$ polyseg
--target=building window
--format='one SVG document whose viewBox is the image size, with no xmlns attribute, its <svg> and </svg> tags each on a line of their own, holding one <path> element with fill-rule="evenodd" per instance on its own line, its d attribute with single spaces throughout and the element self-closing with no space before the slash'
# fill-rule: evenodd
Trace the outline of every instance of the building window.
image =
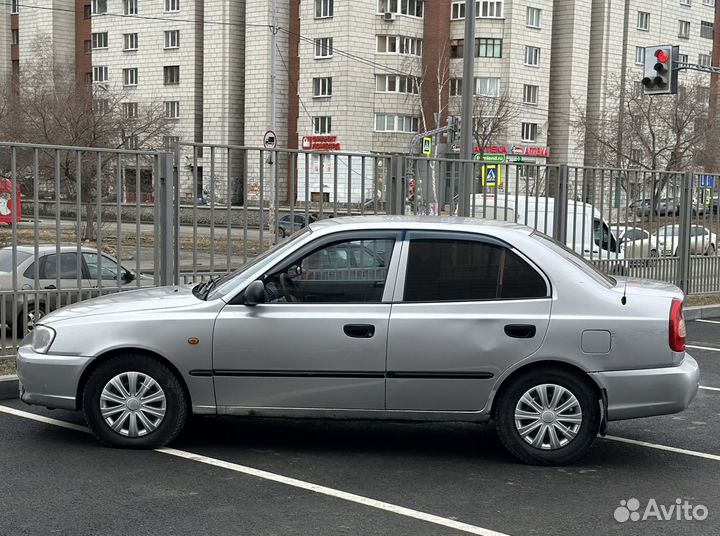
<svg viewBox="0 0 720 536">
<path fill-rule="evenodd" d="M 317 116 L 312 118 L 313 124 L 313 134 L 330 134 L 332 125 L 331 124 L 331 116 Z"/>
<path fill-rule="evenodd" d="M 684 38 L 686 39 L 690 37 L 690 22 L 681 20 L 679 22 L 679 32 L 678 34 L 679 38 Z"/>
<path fill-rule="evenodd" d="M 705 21 L 701 21 L 701 25 L 700 29 L 701 29 L 700 35 L 702 38 L 713 39 L 713 26 L 714 26 L 712 22 Z"/>
<path fill-rule="evenodd" d="M 108 32 L 103 32 L 99 33 L 93 33 L 91 37 L 92 37 L 92 49 L 104 49 L 108 48 Z"/>
<path fill-rule="evenodd" d="M 643 31 L 649 31 L 650 17 L 650 13 L 646 12 L 638 11 L 637 22 L 637 29 Z"/>
<path fill-rule="evenodd" d="M 462 96 L 462 78 L 451 78 L 449 81 L 449 89 L 451 97 L 457 97 Z"/>
<path fill-rule="evenodd" d="M 378 14 L 391 13 L 423 18 L 424 6 L 424 0 L 378 0 Z"/>
<path fill-rule="evenodd" d="M 533 28 L 541 28 L 541 9 L 533 7 L 527 7 L 527 26 Z"/>
<path fill-rule="evenodd" d="M 482 0 L 480 9 L 479 16 L 483 18 L 503 18 L 503 0 Z"/>
<path fill-rule="evenodd" d="M 164 49 L 172 49 L 179 48 L 180 44 L 180 32 L 181 31 L 177 30 L 164 31 Z"/>
<path fill-rule="evenodd" d="M 178 119 L 180 116 L 180 101 L 164 101 L 165 113 L 165 117 L 169 119 Z"/>
<path fill-rule="evenodd" d="M 635 64 L 642 65 L 644 64 L 645 58 L 645 48 L 643 47 L 636 47 L 635 52 Z"/>
<path fill-rule="evenodd" d="M 126 102 L 128 103 L 123 103 L 122 107 L 123 113 L 123 117 L 127 119 L 133 119 L 138 117 L 138 103 L 134 102 Z"/>
<path fill-rule="evenodd" d="M 313 97 L 317 98 L 326 97 L 332 97 L 332 77 L 318 77 L 313 79 Z"/>
<path fill-rule="evenodd" d="M 714 0 L 703 0 L 703 5 L 714 8 L 716 4 L 716 1 Z"/>
<path fill-rule="evenodd" d="M 465 12 L 466 4 L 465 0 L 454 0 L 451 5 L 451 20 L 459 20 L 465 18 Z M 480 1 L 478 0 L 475 4 L 475 9 L 476 17 L 479 17 L 481 8 L 480 5 Z"/>
<path fill-rule="evenodd" d="M 107 0 L 92 0 L 92 14 L 103 14 L 107 13 Z"/>
<path fill-rule="evenodd" d="M 375 114 L 375 130 L 378 132 L 395 132 L 414 133 L 418 132 L 421 118 L 413 116 L 388 114 Z"/>
<path fill-rule="evenodd" d="M 175 12 L 180 11 L 180 0 L 165 0 L 165 11 L 168 12 Z"/>
<path fill-rule="evenodd" d="M 464 50 L 464 40 L 460 39 L 461 40 L 452 40 L 450 43 L 450 59 L 458 59 L 463 58 Z"/>
<path fill-rule="evenodd" d="M 525 84 L 523 91 L 523 103 L 525 104 L 538 105 L 539 86 L 533 85 L 529 85 Z"/>
<path fill-rule="evenodd" d="M 92 50 L 92 44 L 91 40 L 85 40 L 84 43 L 84 50 L 85 54 L 91 54 Z"/>
<path fill-rule="evenodd" d="M 333 17 L 334 0 L 315 0 L 315 18 L 329 18 Z"/>
<path fill-rule="evenodd" d="M 502 39 L 486 38 L 478 38 L 476 41 L 476 50 L 475 57 L 494 58 L 502 58 Z"/>
<path fill-rule="evenodd" d="M 83 15 L 85 20 L 87 20 L 91 19 L 92 13 L 92 6 L 89 4 L 87 4 L 83 6 Z"/>
<path fill-rule="evenodd" d="M 10 14 L 19 14 L 19 0 L 11 0 L 10 9 Z"/>
<path fill-rule="evenodd" d="M 537 138 L 537 134 L 538 126 L 536 123 L 528 123 L 522 122 L 522 141 L 534 142 Z"/>
<path fill-rule="evenodd" d="M 678 58 L 680 63 L 684 63 L 687 64 L 689 59 L 687 54 L 679 54 L 679 56 Z"/>
<path fill-rule="evenodd" d="M 174 65 L 176 66 L 164 66 L 164 85 L 176 85 L 180 83 L 180 66 Z"/>
<path fill-rule="evenodd" d="M 699 54 L 698 63 L 698 64 L 702 66 L 707 67 L 711 66 L 711 55 L 707 54 Z"/>
<path fill-rule="evenodd" d="M 124 34 L 123 37 L 124 51 L 133 51 L 138 49 L 138 33 L 132 33 L 130 34 Z"/>
<path fill-rule="evenodd" d="M 85 75 L 85 83 L 88 84 L 88 85 L 93 83 L 93 73 L 91 72 L 86 72 Z"/>
<path fill-rule="evenodd" d="M 386 93 L 419 94 L 419 84 L 417 79 L 413 76 L 395 75 L 376 75 L 376 92 Z"/>
<path fill-rule="evenodd" d="M 500 93 L 500 79 L 492 77 L 475 77 L 475 95 L 487 97 L 499 97 Z"/>
<path fill-rule="evenodd" d="M 110 113 L 110 107 L 109 103 L 107 99 L 93 99 L 93 110 L 94 114 L 100 115 L 104 115 Z"/>
<path fill-rule="evenodd" d="M 134 15 L 138 14 L 138 9 L 137 0 L 123 0 L 123 7 L 125 15 Z"/>
<path fill-rule="evenodd" d="M 11 73 L 12 77 L 16 78 L 19 77 L 20 73 L 20 64 L 19 60 L 11 60 Z"/>
<path fill-rule="evenodd" d="M 16 46 L 19 45 L 19 30 L 14 28 L 11 32 L 11 44 Z"/>
<path fill-rule="evenodd" d="M 163 136 L 163 148 L 168 151 L 173 151 L 179 143 L 179 136 Z"/>
<path fill-rule="evenodd" d="M 94 66 L 93 69 L 93 79 L 92 77 L 94 83 L 106 83 L 108 80 L 108 66 Z"/>
<path fill-rule="evenodd" d="M 422 50 L 423 40 L 418 38 L 389 35 L 378 35 L 376 51 L 379 54 L 396 54 L 422 56 Z"/>
<path fill-rule="evenodd" d="M 331 37 L 316 38 L 314 42 L 315 48 L 315 58 L 331 58 L 333 55 L 333 38 Z"/>
<path fill-rule="evenodd" d="M 125 137 L 124 144 L 124 148 L 127 149 L 131 150 L 135 150 L 139 147 L 138 138 L 136 135 L 132 135 L 130 136 Z"/>
<path fill-rule="evenodd" d="M 138 68 L 124 68 L 123 71 L 123 86 L 136 86 L 138 83 Z"/>
<path fill-rule="evenodd" d="M 540 50 L 541 49 L 537 47 L 527 46 L 525 48 L 525 65 L 537 67 L 539 66 Z"/>
<path fill-rule="evenodd" d="M 680 4 L 686 6 L 691 6 L 691 0 L 680 0 Z"/>
</svg>

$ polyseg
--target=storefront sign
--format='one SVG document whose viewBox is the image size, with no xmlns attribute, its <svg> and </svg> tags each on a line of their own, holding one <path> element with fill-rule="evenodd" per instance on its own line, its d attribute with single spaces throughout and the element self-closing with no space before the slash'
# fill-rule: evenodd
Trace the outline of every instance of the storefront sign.
<svg viewBox="0 0 720 536">
<path fill-rule="evenodd" d="M 337 136 L 307 136 L 302 138 L 302 150 L 327 152 L 332 151 L 341 151 L 341 145 L 337 140 Z"/>
</svg>

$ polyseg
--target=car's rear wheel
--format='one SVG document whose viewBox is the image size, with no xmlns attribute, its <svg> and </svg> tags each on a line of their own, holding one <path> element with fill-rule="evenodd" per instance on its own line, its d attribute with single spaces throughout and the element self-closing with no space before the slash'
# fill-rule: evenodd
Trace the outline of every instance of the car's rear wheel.
<svg viewBox="0 0 720 536">
<path fill-rule="evenodd" d="M 540 372 L 536 369 L 516 378 L 500 392 L 495 412 L 496 430 L 501 441 L 511 454 L 524 463 L 539 465 L 562 465 L 574 462 L 586 453 L 596 438 L 601 422 L 601 414 L 599 402 L 591 386 L 576 374 L 560 369 Z"/>
<path fill-rule="evenodd" d="M 287 234 L 284 228 L 283 227 L 279 227 L 278 231 L 281 238 L 285 238 Z"/>
<path fill-rule="evenodd" d="M 111 359 L 99 365 L 88 379 L 83 392 L 83 410 L 90 429 L 101 442 L 108 446 L 124 448 L 156 448 L 167 444 L 177 436 L 186 422 L 188 413 L 186 396 L 178 379 L 168 367 L 154 359 L 140 355 L 131 354 Z"/>
</svg>

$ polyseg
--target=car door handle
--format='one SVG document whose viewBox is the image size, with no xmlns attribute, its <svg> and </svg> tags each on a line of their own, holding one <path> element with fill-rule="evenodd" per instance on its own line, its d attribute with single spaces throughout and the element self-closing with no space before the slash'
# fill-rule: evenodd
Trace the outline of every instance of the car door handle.
<svg viewBox="0 0 720 536">
<path fill-rule="evenodd" d="M 55 290 L 56 288 L 56 286 L 54 285 L 47 285 L 49 286 L 45 286 L 44 289 L 51 290 Z"/>
<path fill-rule="evenodd" d="M 375 331 L 375 326 L 368 324 L 349 324 L 345 325 L 343 329 L 345 334 L 350 337 L 357 338 L 373 338 Z"/>
<path fill-rule="evenodd" d="M 517 325 L 506 325 L 504 328 L 506 335 L 513 338 L 530 339 L 535 337 L 536 331 L 536 327 L 533 325 L 515 324 Z"/>
</svg>

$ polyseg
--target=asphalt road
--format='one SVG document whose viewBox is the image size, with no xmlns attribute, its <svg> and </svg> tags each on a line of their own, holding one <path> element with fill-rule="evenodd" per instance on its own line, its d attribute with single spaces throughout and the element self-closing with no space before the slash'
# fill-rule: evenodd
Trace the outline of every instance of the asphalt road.
<svg viewBox="0 0 720 536">
<path fill-rule="evenodd" d="M 18 401 L 2 402 L 0 412 L 0 535 L 161 535 L 452 535 L 456 534 L 557 535 L 720 535 L 720 323 L 692 322 L 688 325 L 689 352 L 700 362 L 702 388 L 689 410 L 677 415 L 610 423 L 609 438 L 598 440 L 588 456 L 578 465 L 562 468 L 541 468 L 517 464 L 502 448 L 491 425 L 386 423 L 214 418 L 195 418 L 169 451 L 126 451 L 103 448 L 84 430 L 79 414 L 28 407 Z M 679 500 L 706 507 L 709 516 L 703 520 L 646 520 L 619 522 L 613 516 L 622 501 L 638 499 L 641 515 L 652 498 L 667 510 Z M 60 426 L 67 422 L 81 426 L 71 429 Z M 37 422 L 45 416 L 59 421 Z M 16 409 L 26 414 L 8 414 Z"/>
</svg>

